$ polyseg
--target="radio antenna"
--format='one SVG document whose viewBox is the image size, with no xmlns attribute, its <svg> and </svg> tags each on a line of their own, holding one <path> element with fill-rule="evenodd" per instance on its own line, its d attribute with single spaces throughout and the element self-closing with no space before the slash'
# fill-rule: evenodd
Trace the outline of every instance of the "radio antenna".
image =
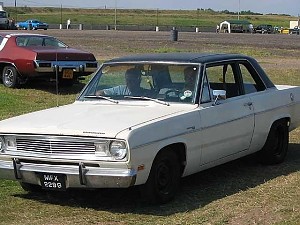
<svg viewBox="0 0 300 225">
<path fill-rule="evenodd" d="M 55 71 L 56 75 L 55 73 L 56 77 L 55 81 L 56 83 L 56 106 L 59 107 L 59 97 L 58 82 L 58 74 L 59 66 L 56 64 L 55 67 Z M 56 53 L 56 62 L 57 64 L 57 51 Z"/>
</svg>

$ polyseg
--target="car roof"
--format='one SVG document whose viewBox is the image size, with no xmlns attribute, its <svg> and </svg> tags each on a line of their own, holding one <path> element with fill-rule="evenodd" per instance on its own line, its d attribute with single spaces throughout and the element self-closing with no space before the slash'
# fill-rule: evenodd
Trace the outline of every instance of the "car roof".
<svg viewBox="0 0 300 225">
<path fill-rule="evenodd" d="M 4 32 L 0 32 L 0 36 L 4 37 L 9 36 L 33 36 L 48 37 L 52 37 L 52 36 L 41 34 L 24 33 L 18 33 Z"/>
<path fill-rule="evenodd" d="M 157 53 L 155 54 L 143 54 L 131 55 L 123 57 L 113 59 L 106 62 L 107 63 L 113 63 L 138 62 L 169 62 L 190 63 L 206 63 L 219 61 L 223 61 L 235 59 L 246 59 L 253 60 L 252 58 L 241 54 L 236 54 L 214 53 Z"/>
</svg>

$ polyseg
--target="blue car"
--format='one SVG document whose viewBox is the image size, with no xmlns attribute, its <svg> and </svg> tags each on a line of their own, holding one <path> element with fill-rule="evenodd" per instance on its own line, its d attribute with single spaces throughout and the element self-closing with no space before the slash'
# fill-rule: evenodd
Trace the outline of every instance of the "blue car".
<svg viewBox="0 0 300 225">
<path fill-rule="evenodd" d="M 34 30 L 41 29 L 47 30 L 49 25 L 46 23 L 42 22 L 38 20 L 29 20 L 22 22 L 18 22 L 16 25 L 18 29 L 30 30 Z"/>
</svg>

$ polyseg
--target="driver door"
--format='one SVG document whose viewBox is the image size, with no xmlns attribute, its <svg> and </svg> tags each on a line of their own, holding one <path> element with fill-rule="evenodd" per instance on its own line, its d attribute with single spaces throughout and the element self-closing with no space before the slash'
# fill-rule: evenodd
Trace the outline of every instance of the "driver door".
<svg viewBox="0 0 300 225">
<path fill-rule="evenodd" d="M 240 152 L 248 150 L 249 148 L 253 133 L 254 127 L 254 113 L 252 103 L 250 98 L 242 94 L 243 90 L 240 86 L 241 83 L 237 73 L 235 73 L 235 63 L 229 64 L 209 66 L 204 70 L 206 71 L 203 88 L 201 106 L 199 111 L 202 139 L 201 148 L 202 150 L 201 165 L 209 164 L 218 161 L 228 161 L 233 158 Z M 212 94 L 213 90 L 222 90 L 226 91 L 226 99 L 220 99 L 214 100 Z"/>
</svg>

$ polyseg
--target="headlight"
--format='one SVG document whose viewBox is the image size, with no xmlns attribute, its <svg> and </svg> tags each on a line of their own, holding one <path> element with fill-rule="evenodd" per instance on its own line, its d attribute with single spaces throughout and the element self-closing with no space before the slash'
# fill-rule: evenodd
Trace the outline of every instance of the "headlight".
<svg viewBox="0 0 300 225">
<path fill-rule="evenodd" d="M 109 151 L 112 157 L 116 159 L 117 160 L 121 160 L 125 158 L 127 154 L 127 150 L 125 142 L 121 141 L 112 141 L 110 145 Z"/>
<path fill-rule="evenodd" d="M 7 148 L 16 148 L 16 138 L 13 136 L 6 136 L 5 139 L 5 144 Z"/>
<path fill-rule="evenodd" d="M 109 151 L 109 143 L 111 142 L 107 141 L 100 141 L 95 143 L 94 142 L 95 148 L 95 155 L 98 156 L 106 156 L 110 154 Z"/>
</svg>

